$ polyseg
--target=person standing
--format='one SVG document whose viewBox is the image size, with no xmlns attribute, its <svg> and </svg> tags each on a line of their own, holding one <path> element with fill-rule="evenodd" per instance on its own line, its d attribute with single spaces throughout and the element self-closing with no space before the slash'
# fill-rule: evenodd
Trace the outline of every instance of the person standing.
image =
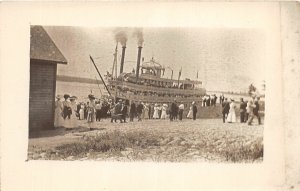
<svg viewBox="0 0 300 191">
<path fill-rule="evenodd" d="M 74 128 L 77 128 L 78 127 L 77 114 L 78 116 L 77 110 L 77 106 L 76 101 L 75 103 L 76 97 L 74 96 L 72 96 L 68 99 L 70 99 L 70 108 L 72 109 L 72 113 L 70 117 L 70 127 L 69 125 L 68 130 L 70 130 Z"/>
<path fill-rule="evenodd" d="M 204 96 L 203 99 L 202 103 L 203 107 L 206 107 L 206 96 Z"/>
<path fill-rule="evenodd" d="M 162 111 L 162 105 L 158 104 L 158 111 L 159 119 L 161 119 Z"/>
<path fill-rule="evenodd" d="M 155 104 L 154 107 L 153 111 L 154 109 L 153 118 L 154 119 L 159 119 L 158 109 L 159 111 L 158 106 L 158 104 Z"/>
<path fill-rule="evenodd" d="M 142 102 L 141 104 L 143 105 L 143 109 L 141 117 L 143 121 L 144 120 L 146 115 L 146 107 L 144 103 Z"/>
<path fill-rule="evenodd" d="M 95 122 L 95 117 L 96 119 L 95 115 L 96 111 L 95 108 L 96 104 L 95 106 L 95 99 L 94 95 L 91 94 L 89 95 L 88 96 L 90 102 L 88 102 L 89 104 L 87 106 L 87 120 L 89 129 L 92 130 L 94 128 Z"/>
<path fill-rule="evenodd" d="M 168 105 L 164 104 L 162 106 L 162 112 L 160 120 L 161 119 L 166 119 L 167 117 L 167 106 Z"/>
<path fill-rule="evenodd" d="M 227 122 L 230 123 L 235 123 L 236 121 L 236 117 L 235 110 L 236 106 L 233 99 L 231 99 L 230 107 L 229 112 L 227 118 Z"/>
<path fill-rule="evenodd" d="M 128 113 L 127 104 L 126 106 L 125 101 L 123 101 L 122 104 L 122 108 L 121 112 L 122 114 L 123 122 L 126 123 L 127 111 Z"/>
<path fill-rule="evenodd" d="M 146 119 L 150 119 L 149 116 L 149 104 L 147 103 L 145 104 L 144 105 L 144 114 L 145 112 L 144 118 Z"/>
<path fill-rule="evenodd" d="M 133 120 L 136 114 L 136 106 L 134 102 L 133 100 L 130 106 L 130 112 L 129 110 L 130 116 L 130 121 L 133 122 Z"/>
<path fill-rule="evenodd" d="M 63 103 L 61 102 L 61 98 L 63 98 L 59 95 L 55 97 L 57 98 L 55 99 L 57 99 L 55 103 L 55 111 L 54 126 L 55 128 L 62 127 L 63 125 Z"/>
<path fill-rule="evenodd" d="M 191 105 L 189 109 L 189 111 L 187 115 L 187 118 L 192 119 L 193 117 L 193 106 Z"/>
<path fill-rule="evenodd" d="M 80 115 L 79 115 L 81 107 L 81 104 L 79 102 L 77 105 L 77 111 L 76 111 L 78 115 L 78 119 L 80 119 Z"/>
<path fill-rule="evenodd" d="M 211 102 L 211 99 L 209 94 L 208 97 L 206 100 L 206 106 L 209 107 Z"/>
<path fill-rule="evenodd" d="M 155 104 L 151 103 L 149 112 L 150 114 L 150 119 L 153 119 L 154 113 L 154 105 Z"/>
<path fill-rule="evenodd" d="M 225 121 L 228 115 L 230 107 L 229 102 L 228 103 L 227 98 L 225 98 L 224 102 L 222 104 L 222 111 L 223 119 L 223 123 L 225 123 Z"/>
<path fill-rule="evenodd" d="M 245 123 L 245 117 L 247 104 L 244 102 L 243 98 L 240 98 L 240 121 L 241 123 Z"/>
<path fill-rule="evenodd" d="M 256 107 L 253 101 L 254 100 L 249 100 L 247 104 L 247 108 L 245 109 L 247 109 L 248 117 L 248 122 L 247 120 L 248 125 L 252 125 L 252 121 L 254 117 L 253 114 L 253 109 Z"/>
<path fill-rule="evenodd" d="M 95 106 L 96 112 L 96 121 L 100 121 L 101 117 L 101 106 L 100 101 L 97 101 Z"/>
<path fill-rule="evenodd" d="M 88 101 L 85 105 L 84 115 L 84 119 L 87 120 L 88 112 L 89 103 Z"/>
<path fill-rule="evenodd" d="M 171 105 L 170 110 L 170 121 L 173 121 L 175 118 L 176 109 L 177 109 L 176 99 L 175 98 Z"/>
<path fill-rule="evenodd" d="M 84 119 L 84 110 L 85 108 L 83 103 L 80 104 L 81 109 L 79 111 L 79 119 L 82 120 Z"/>
<path fill-rule="evenodd" d="M 246 120 L 247 123 L 250 118 L 250 114 L 251 116 L 253 112 L 253 108 L 255 107 L 253 104 L 253 100 L 251 99 L 247 102 L 246 113 L 246 118 L 247 122 Z"/>
<path fill-rule="evenodd" d="M 252 121 L 253 121 L 255 115 L 258 119 L 258 123 L 259 125 L 261 124 L 261 120 L 259 115 L 258 113 L 259 109 L 259 105 L 258 100 L 260 99 L 258 99 L 254 101 L 250 100 L 249 102 L 251 102 L 247 105 L 249 112 L 249 114 L 248 125 L 252 125 Z"/>
<path fill-rule="evenodd" d="M 183 117 L 184 105 L 181 101 L 181 104 L 179 106 L 179 120 L 181 121 Z"/>
<path fill-rule="evenodd" d="M 122 116 L 122 101 L 120 98 L 114 107 L 114 112 L 113 112 L 115 116 L 119 115 Z M 116 117 L 114 118 L 112 116 L 111 121 L 112 123 L 114 119 L 115 123 L 116 121 L 117 123 L 117 118 Z M 121 116 L 120 122 L 122 123 L 122 118 Z"/>
<path fill-rule="evenodd" d="M 70 106 L 70 102 L 69 100 L 70 96 L 69 94 L 65 94 L 64 97 L 65 100 L 62 102 L 63 106 L 63 117 L 64 121 L 63 123 L 63 127 L 67 128 L 66 129 L 71 127 L 70 120 L 72 112 L 72 110 Z"/>
<path fill-rule="evenodd" d="M 194 101 L 192 102 L 193 112 L 193 120 L 196 120 L 196 116 L 198 109 L 197 111 L 197 107 Z"/>
<path fill-rule="evenodd" d="M 260 107 L 259 102 L 260 98 L 258 97 L 257 97 L 254 103 L 255 104 L 255 108 L 253 110 L 253 115 L 257 117 L 258 121 L 258 124 L 261 125 L 261 118 L 259 114 L 259 111 Z"/>
<path fill-rule="evenodd" d="M 217 97 L 215 93 L 214 95 L 214 106 L 216 106 L 217 101 Z"/>
<path fill-rule="evenodd" d="M 174 113 L 174 120 L 177 120 L 179 109 L 178 105 L 176 103 L 176 105 Z"/>
<path fill-rule="evenodd" d="M 138 121 L 141 121 L 143 119 L 141 118 L 144 108 L 143 104 L 140 102 L 138 103 L 140 104 L 138 104 L 136 109 L 138 118 Z"/>
<path fill-rule="evenodd" d="M 213 96 L 212 94 L 211 101 L 210 105 L 213 106 L 214 106 L 214 94 Z"/>
</svg>

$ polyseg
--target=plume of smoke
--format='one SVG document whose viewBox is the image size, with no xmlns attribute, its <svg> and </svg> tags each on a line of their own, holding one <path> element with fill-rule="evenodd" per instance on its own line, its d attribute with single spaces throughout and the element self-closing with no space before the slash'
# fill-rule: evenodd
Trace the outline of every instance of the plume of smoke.
<svg viewBox="0 0 300 191">
<path fill-rule="evenodd" d="M 118 41 L 122 46 L 126 46 L 126 43 L 128 39 L 127 36 L 127 32 L 125 30 L 118 28 L 114 31 L 115 35 L 115 39 L 117 43 Z"/>
<path fill-rule="evenodd" d="M 143 34 L 143 29 L 141 28 L 136 28 L 133 33 L 133 37 L 134 35 L 137 39 L 137 42 L 138 46 L 142 46 L 144 41 Z"/>
</svg>

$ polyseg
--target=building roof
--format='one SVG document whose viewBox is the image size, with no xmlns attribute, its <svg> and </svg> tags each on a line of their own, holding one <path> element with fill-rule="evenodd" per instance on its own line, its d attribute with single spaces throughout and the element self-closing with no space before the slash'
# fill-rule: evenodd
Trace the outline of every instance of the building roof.
<svg viewBox="0 0 300 191">
<path fill-rule="evenodd" d="M 67 60 L 66 59 L 45 30 L 42 26 L 31 26 L 31 30 L 30 31 L 31 35 L 30 42 L 30 59 L 32 59 L 46 61 L 57 64 L 59 63 L 62 64 L 67 64 Z"/>
</svg>

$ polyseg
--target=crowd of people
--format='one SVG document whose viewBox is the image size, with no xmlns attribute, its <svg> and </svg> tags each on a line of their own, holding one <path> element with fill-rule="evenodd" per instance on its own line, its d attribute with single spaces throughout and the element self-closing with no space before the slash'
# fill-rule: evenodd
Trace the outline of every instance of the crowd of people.
<svg viewBox="0 0 300 191">
<path fill-rule="evenodd" d="M 198 109 L 196 103 L 192 102 L 190 108 L 185 108 L 185 104 L 182 102 L 177 102 L 175 98 L 172 103 L 168 104 L 166 103 L 162 104 L 158 103 L 145 103 L 141 101 L 136 102 L 132 101 L 129 106 L 125 100 L 119 99 L 115 103 L 110 99 L 97 99 L 92 95 L 88 95 L 89 101 L 85 103 L 83 102 L 76 103 L 77 97 L 66 94 L 63 96 L 57 96 L 55 104 L 55 114 L 54 127 L 64 127 L 67 129 L 72 129 L 78 126 L 78 120 L 87 120 L 90 129 L 92 129 L 96 122 L 101 120 L 101 119 L 110 117 L 112 122 L 120 121 L 120 123 L 125 123 L 128 116 L 131 123 L 136 119 L 139 121 L 151 119 L 156 120 L 160 119 L 165 120 L 167 119 L 171 121 L 177 120 L 181 121 L 184 117 L 195 120 L 197 115 Z M 261 124 L 259 97 L 253 98 L 248 101 L 244 101 L 244 99 L 240 97 L 239 108 L 237 108 L 237 105 L 234 99 L 230 99 L 230 101 L 222 95 L 221 95 L 219 99 L 222 109 L 223 123 L 233 123 L 237 122 L 236 112 L 239 112 L 240 116 L 240 123 L 248 123 L 248 125 L 252 125 L 253 120 L 256 116 L 258 120 L 258 124 Z M 209 95 L 203 97 L 202 103 L 202 107 L 216 106 L 217 99 L 217 95 L 207 96 Z M 186 109 L 188 111 L 186 116 L 183 116 Z"/>
<path fill-rule="evenodd" d="M 125 100 L 120 99 L 115 103 L 110 99 L 104 99 L 98 100 L 92 95 L 88 95 L 89 101 L 85 103 L 83 102 L 76 103 L 77 97 L 66 94 L 63 96 L 56 96 L 55 108 L 55 112 L 54 127 L 63 127 L 67 129 L 72 129 L 78 126 L 78 120 L 87 120 L 90 129 L 94 128 L 95 122 L 100 121 L 104 118 L 110 117 L 112 122 L 117 122 L 118 119 L 121 123 L 125 123 L 128 115 L 129 117 L 129 121 L 133 122 L 135 118 L 139 121 L 150 119 L 158 120 L 159 119 L 168 119 L 171 121 L 178 120 L 182 121 L 185 107 L 184 103 L 180 102 L 178 103 L 175 98 L 171 104 L 145 103 L 140 101 L 136 102 L 132 101 L 130 106 L 126 104 Z M 186 117 L 190 119 L 196 120 L 197 108 L 196 103 L 192 102 L 188 113 Z"/>
<path fill-rule="evenodd" d="M 203 96 L 202 101 L 202 106 L 205 107 L 216 106 L 218 97 L 217 98 L 216 94 L 212 94 L 214 95 L 207 95 Z M 220 101 L 220 103 L 221 105 L 224 100 L 224 96 L 222 94 L 219 99 Z"/>
<path fill-rule="evenodd" d="M 262 124 L 260 114 L 259 112 L 260 108 L 260 103 L 259 105 L 260 98 L 258 97 L 253 97 L 248 101 L 244 101 L 244 99 L 240 97 L 240 102 L 239 107 L 238 109 L 233 98 L 229 101 L 226 97 L 222 103 L 222 107 L 223 123 L 227 122 L 229 123 L 233 123 L 237 122 L 236 115 L 236 110 L 239 109 L 240 117 L 240 123 L 247 123 L 248 125 L 252 125 L 252 123 L 255 116 L 258 120 L 258 125 Z"/>
</svg>

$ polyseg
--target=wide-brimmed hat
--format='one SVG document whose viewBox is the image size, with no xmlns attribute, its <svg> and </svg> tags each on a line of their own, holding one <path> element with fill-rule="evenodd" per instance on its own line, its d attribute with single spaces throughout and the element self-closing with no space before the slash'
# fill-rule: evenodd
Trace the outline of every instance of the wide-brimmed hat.
<svg viewBox="0 0 300 191">
<path fill-rule="evenodd" d="M 95 99 L 95 96 L 91 94 L 89 94 L 88 97 L 90 99 Z"/>
<path fill-rule="evenodd" d="M 76 96 L 72 96 L 68 98 L 71 100 L 74 100 L 78 98 Z"/>
<path fill-rule="evenodd" d="M 64 94 L 63 98 L 64 97 L 66 99 L 67 99 L 71 96 L 68 94 Z"/>
<path fill-rule="evenodd" d="M 57 95 L 56 98 L 59 99 L 63 98 L 63 96 L 61 95 Z"/>
</svg>

